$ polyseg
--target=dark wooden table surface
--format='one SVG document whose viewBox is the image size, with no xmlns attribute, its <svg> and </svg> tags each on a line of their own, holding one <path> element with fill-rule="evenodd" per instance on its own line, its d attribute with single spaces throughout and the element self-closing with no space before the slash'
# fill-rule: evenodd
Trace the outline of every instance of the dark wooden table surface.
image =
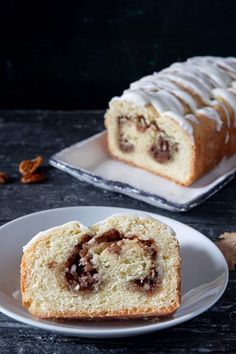
<svg viewBox="0 0 236 354">
<path fill-rule="evenodd" d="M 20 216 L 45 209 L 69 206 L 96 205 L 124 207 L 134 208 L 151 212 L 156 212 L 183 222 L 195 228 L 214 241 L 223 231 L 236 231 L 236 180 L 232 181 L 222 190 L 202 205 L 186 213 L 173 213 L 156 208 L 122 195 L 98 189 L 49 166 L 48 161 L 50 155 L 67 146 L 90 136 L 103 129 L 103 111 L 70 112 L 26 111 L 0 111 L 0 169 L 9 173 L 12 178 L 11 183 L 4 185 L 0 185 L 0 225 Z M 125 353 L 236 353 L 236 272 L 231 270 L 229 284 L 223 297 L 209 310 L 195 319 L 173 328 L 143 336 L 117 339 L 91 339 L 63 336 L 30 327 L 20 323 L 0 314 L 0 354 L 15 353 L 77 353 L 92 354 L 102 353 L 106 354 Z M 44 168 L 49 179 L 44 183 L 33 185 L 23 185 L 19 183 L 18 165 L 21 160 L 34 157 L 39 154 L 45 157 Z"/>
</svg>

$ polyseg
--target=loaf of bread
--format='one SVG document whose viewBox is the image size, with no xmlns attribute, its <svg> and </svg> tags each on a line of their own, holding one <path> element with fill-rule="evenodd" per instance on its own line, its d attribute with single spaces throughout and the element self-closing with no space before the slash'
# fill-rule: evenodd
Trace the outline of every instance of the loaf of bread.
<svg viewBox="0 0 236 354">
<path fill-rule="evenodd" d="M 115 97 L 110 101 L 109 108 L 105 115 L 105 123 L 108 133 L 108 147 L 112 156 L 131 164 L 167 178 L 179 184 L 187 186 L 212 169 L 223 159 L 236 153 L 236 58 L 206 57 L 194 57 L 185 62 L 173 64 L 168 68 L 141 79 L 131 84 L 129 89 L 124 92 L 121 97 Z"/>
<path fill-rule="evenodd" d="M 73 222 L 39 233 L 25 246 L 21 264 L 21 285 L 23 306 L 35 317 L 47 319 L 115 319 L 148 318 L 168 316 L 174 313 L 180 305 L 181 298 L 180 291 L 180 259 L 178 242 L 173 231 L 167 226 L 153 218 L 134 215 L 115 215 L 87 228 L 83 226 L 78 222 Z"/>
</svg>

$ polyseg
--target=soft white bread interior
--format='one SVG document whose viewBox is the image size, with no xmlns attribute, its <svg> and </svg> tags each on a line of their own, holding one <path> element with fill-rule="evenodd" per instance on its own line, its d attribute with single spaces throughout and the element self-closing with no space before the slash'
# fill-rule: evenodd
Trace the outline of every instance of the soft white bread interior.
<svg viewBox="0 0 236 354">
<path fill-rule="evenodd" d="M 24 250 L 21 267 L 21 281 L 23 305 L 33 315 L 40 318 L 81 319 L 144 318 L 168 316 L 174 313 L 180 305 L 180 259 L 178 242 L 173 231 L 167 226 L 152 218 L 134 215 L 115 215 L 97 224 L 93 225 L 88 229 L 83 228 L 79 222 L 74 222 L 51 229 L 36 237 Z"/>
<path fill-rule="evenodd" d="M 110 104 L 110 108 L 106 114 L 106 126 L 108 130 L 108 144 L 109 150 L 114 157 L 147 170 L 166 177 L 178 183 L 186 185 L 193 179 L 194 169 L 194 164 L 196 152 L 191 139 L 185 130 L 181 129 L 178 123 L 166 114 L 157 116 L 155 109 L 150 105 L 140 107 L 129 101 L 115 100 Z M 162 150 L 157 153 L 158 146 Z M 157 142 L 160 138 L 160 143 Z"/>
</svg>

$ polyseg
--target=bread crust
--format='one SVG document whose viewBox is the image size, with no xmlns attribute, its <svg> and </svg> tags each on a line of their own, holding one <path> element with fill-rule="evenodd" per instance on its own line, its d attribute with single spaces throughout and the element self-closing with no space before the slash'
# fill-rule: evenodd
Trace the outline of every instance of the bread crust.
<svg viewBox="0 0 236 354">
<path fill-rule="evenodd" d="M 22 306 L 30 312 L 34 316 L 40 319 L 69 320 L 77 319 L 84 320 L 102 320 L 125 319 L 145 319 L 166 317 L 175 314 L 181 303 L 181 288 L 180 265 L 181 261 L 179 253 L 179 244 L 177 240 L 176 246 L 178 249 L 178 265 L 175 265 L 177 284 L 178 284 L 176 300 L 172 305 L 158 309 L 154 307 L 150 308 L 136 308 L 113 311 L 112 310 L 106 311 L 86 311 L 82 310 L 74 311 L 54 311 L 50 310 L 46 313 L 42 313 L 31 308 L 31 304 L 33 300 L 28 298 L 27 294 L 30 283 L 29 279 L 32 271 L 32 266 L 36 251 L 42 241 L 46 241 L 51 238 L 49 236 L 35 241 L 23 254 L 21 262 L 21 282 L 22 302 Z"/>
<path fill-rule="evenodd" d="M 90 313 L 88 312 L 76 312 L 72 313 L 68 312 L 65 312 L 61 315 L 60 312 L 50 312 L 47 316 L 43 315 L 38 312 L 34 312 L 30 311 L 33 316 L 42 319 L 66 320 L 123 320 L 127 320 L 138 319 L 143 320 L 147 319 L 168 317 L 173 315 L 178 309 L 181 303 L 177 302 L 173 306 L 165 307 L 157 311 L 153 308 L 141 311 L 138 309 L 134 309 L 130 311 L 111 311 L 108 313 L 104 311 Z"/>
</svg>

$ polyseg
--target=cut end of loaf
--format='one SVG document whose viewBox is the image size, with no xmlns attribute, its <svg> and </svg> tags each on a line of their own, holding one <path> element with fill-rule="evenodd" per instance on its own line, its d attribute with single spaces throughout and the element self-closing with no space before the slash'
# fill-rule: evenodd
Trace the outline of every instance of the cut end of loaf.
<svg viewBox="0 0 236 354">
<path fill-rule="evenodd" d="M 78 230 L 71 231 L 62 226 L 54 229 L 39 240 L 35 241 L 24 253 L 21 266 L 23 305 L 35 316 L 42 318 L 55 318 L 66 319 L 79 318 L 83 319 L 144 318 L 167 316 L 173 314 L 180 305 L 180 260 L 178 243 L 172 231 L 165 225 L 152 218 L 126 215 L 109 218 L 82 231 Z"/>
<path fill-rule="evenodd" d="M 108 147 L 112 156 L 135 166 L 140 167 L 155 174 L 168 178 L 179 184 L 185 185 L 189 185 L 195 180 L 194 173 L 195 150 L 190 137 L 171 116 L 158 114 L 156 110 L 151 106 L 138 106 L 133 103 L 123 100 L 111 100 L 110 107 L 106 113 L 105 118 L 105 123 L 108 133 Z"/>
</svg>

